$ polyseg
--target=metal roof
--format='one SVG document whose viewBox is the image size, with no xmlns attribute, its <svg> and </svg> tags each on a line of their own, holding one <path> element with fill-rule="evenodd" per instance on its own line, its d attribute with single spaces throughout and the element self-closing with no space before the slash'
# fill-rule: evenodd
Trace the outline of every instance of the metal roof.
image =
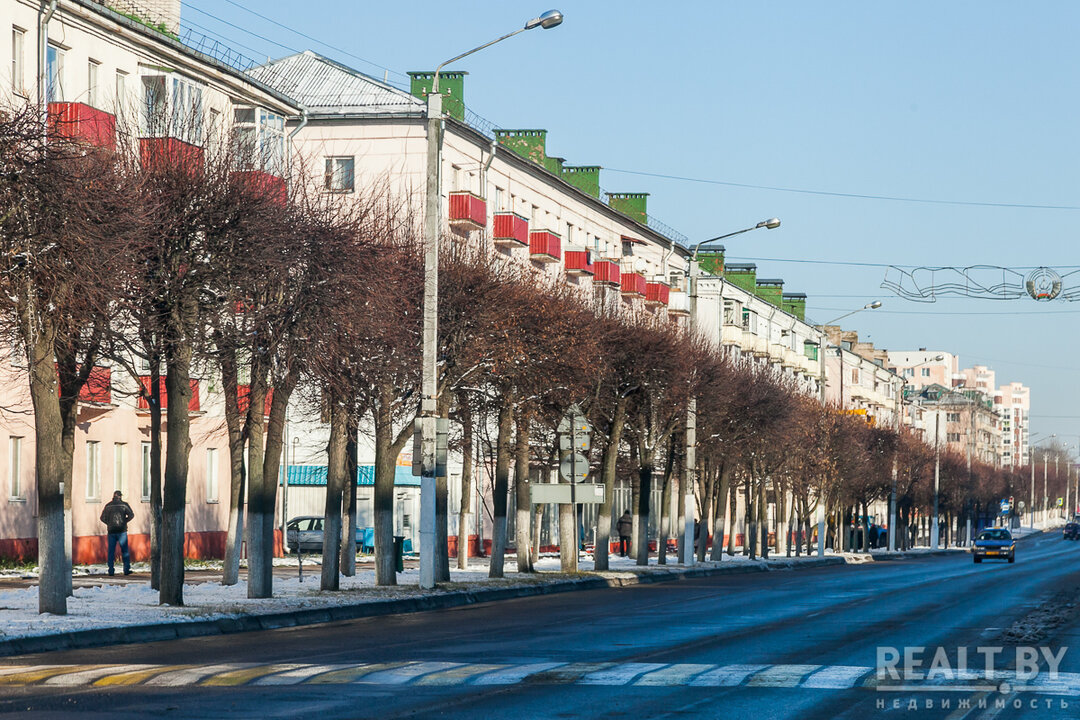
<svg viewBox="0 0 1080 720">
<path fill-rule="evenodd" d="M 327 486 L 327 465 L 290 465 L 288 469 L 288 484 L 295 486 Z M 411 468 L 407 467 L 395 466 L 395 486 L 419 486 L 421 479 L 412 475 Z M 374 486 L 374 465 L 362 465 L 358 466 L 357 479 L 357 486 Z"/>
<path fill-rule="evenodd" d="M 250 76 L 272 87 L 303 105 L 313 114 L 374 114 L 397 113 L 424 115 L 426 104 L 409 93 L 311 51 L 307 50 L 253 68 L 247 72 Z"/>
</svg>

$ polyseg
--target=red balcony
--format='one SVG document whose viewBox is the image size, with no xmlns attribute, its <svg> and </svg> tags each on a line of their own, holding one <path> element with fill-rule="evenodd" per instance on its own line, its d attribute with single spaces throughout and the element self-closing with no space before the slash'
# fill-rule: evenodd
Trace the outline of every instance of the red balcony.
<svg viewBox="0 0 1080 720">
<path fill-rule="evenodd" d="M 669 301 L 670 287 L 667 283 L 659 282 L 647 282 L 645 292 L 646 304 L 654 307 L 667 305 Z"/>
<path fill-rule="evenodd" d="M 461 191 L 449 193 L 449 220 L 452 225 L 464 226 L 468 229 L 481 229 L 486 227 L 487 219 L 486 200 L 470 192 Z"/>
<path fill-rule="evenodd" d="M 621 277 L 621 292 L 624 297 L 642 297 L 646 295 L 647 282 L 644 276 L 635 272 L 623 273 Z"/>
<path fill-rule="evenodd" d="M 512 212 L 498 212 L 494 214 L 493 227 L 493 239 L 496 245 L 500 244 L 515 247 L 525 246 L 529 245 L 529 231 L 527 219 Z"/>
<path fill-rule="evenodd" d="M 200 410 L 199 379 L 190 379 L 189 381 L 192 395 L 188 408 L 190 412 L 197 412 Z M 161 403 L 161 410 L 167 409 L 168 404 L 167 400 L 166 381 L 165 377 L 160 377 L 159 384 Z M 142 390 L 148 395 L 150 391 L 150 386 L 151 380 L 150 376 L 139 376 L 139 382 Z M 145 395 L 141 394 L 137 400 L 137 409 L 144 410 L 149 409 L 149 405 Z"/>
<path fill-rule="evenodd" d="M 565 268 L 567 275 L 573 275 L 578 276 L 594 274 L 594 267 L 590 251 L 572 251 L 568 250 L 565 254 Z"/>
<path fill-rule="evenodd" d="M 561 237 L 557 234 L 548 230 L 529 232 L 531 259 L 538 262 L 558 262 L 561 258 Z"/>
<path fill-rule="evenodd" d="M 141 162 L 144 168 L 160 171 L 174 167 L 186 167 L 201 173 L 204 160 L 204 153 L 201 147 L 188 143 L 176 138 L 166 137 L 156 137 L 154 138 L 140 138 L 139 142 Z"/>
<path fill-rule="evenodd" d="M 116 119 L 114 115 L 82 103 L 66 103 L 58 102 L 49 104 L 49 115 L 50 131 L 61 137 L 82 141 L 93 146 L 114 150 L 116 146 Z"/>
<path fill-rule="evenodd" d="M 86 403 L 111 404 L 111 368 L 95 366 L 91 371 L 79 394 L 79 401 Z"/>
<path fill-rule="evenodd" d="M 259 170 L 242 170 L 233 173 L 234 179 L 253 190 L 264 194 L 268 196 L 280 205 L 285 205 L 287 200 L 287 187 L 284 179 L 265 171 Z"/>
<path fill-rule="evenodd" d="M 602 285 L 619 286 L 621 283 L 621 275 L 620 268 L 617 262 L 609 260 L 598 260 L 593 264 L 594 272 L 594 277 L 593 281 L 594 285 L 600 284 Z"/>
<path fill-rule="evenodd" d="M 242 384 L 238 386 L 238 402 L 239 412 L 242 414 L 246 413 L 250 405 L 250 385 Z M 273 388 L 269 388 L 266 393 L 264 404 L 264 416 L 269 416 L 273 398 Z"/>
</svg>

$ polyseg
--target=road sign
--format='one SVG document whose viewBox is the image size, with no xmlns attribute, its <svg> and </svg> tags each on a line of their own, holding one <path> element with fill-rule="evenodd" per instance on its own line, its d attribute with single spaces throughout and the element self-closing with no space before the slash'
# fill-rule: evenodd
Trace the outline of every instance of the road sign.
<svg viewBox="0 0 1080 720">
<path fill-rule="evenodd" d="M 579 483 L 583 482 L 588 475 L 589 471 L 588 459 L 584 455 L 574 452 L 565 452 L 562 456 L 559 469 L 560 478 L 565 482 L 575 482 Z"/>
<path fill-rule="evenodd" d="M 604 502 L 605 484 L 581 483 L 574 485 L 567 483 L 530 483 L 530 499 L 533 504 L 569 504 L 573 502 L 587 504 L 598 504 Z"/>
</svg>

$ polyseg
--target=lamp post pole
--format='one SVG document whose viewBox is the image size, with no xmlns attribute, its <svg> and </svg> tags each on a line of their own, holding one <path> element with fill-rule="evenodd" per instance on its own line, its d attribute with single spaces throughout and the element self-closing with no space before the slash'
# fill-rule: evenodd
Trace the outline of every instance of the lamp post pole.
<svg viewBox="0 0 1080 720">
<path fill-rule="evenodd" d="M 828 345 L 825 328 L 830 325 L 864 310 L 878 309 L 882 305 L 881 301 L 875 300 L 855 310 L 849 312 L 822 324 L 820 333 L 821 337 L 818 354 L 819 366 L 819 399 L 823 409 L 826 404 L 826 356 Z M 823 494 L 818 500 L 817 518 L 818 532 L 818 557 L 824 557 L 825 531 L 825 516 L 824 499 Z M 839 346 L 840 372 L 843 372 L 843 349 Z M 837 538 L 839 538 L 840 529 L 838 524 L 837 529 Z M 843 404 L 842 390 L 839 404 Z"/>
<path fill-rule="evenodd" d="M 931 531 L 931 549 L 937 549 L 939 541 L 939 497 L 940 475 L 940 447 L 939 438 L 940 416 L 940 410 L 935 410 L 935 460 L 934 483 L 933 512 Z"/>
<path fill-rule="evenodd" d="M 684 527 L 678 551 L 678 562 L 689 565 L 694 563 L 693 543 L 694 513 L 694 488 L 696 473 L 696 398 L 692 393 L 688 400 L 685 435 L 684 502 Z M 691 258 L 688 277 L 690 312 L 688 320 L 688 333 L 692 337 L 696 329 L 698 292 L 697 281 L 700 271 L 697 260 L 699 250 L 703 245 L 757 229 L 775 229 L 781 225 L 779 218 L 770 218 L 753 226 L 702 241 L 694 246 Z"/>
<path fill-rule="evenodd" d="M 557 11 L 551 10 L 529 21 L 521 28 L 443 62 L 435 70 L 430 91 L 427 96 L 427 127 L 426 184 L 424 222 L 424 276 L 422 322 L 422 368 L 421 411 L 416 423 L 420 438 L 421 457 L 420 587 L 427 589 L 435 587 L 436 497 L 437 373 L 438 324 L 438 273 L 441 191 L 442 97 L 439 91 L 439 76 L 443 67 L 503 40 L 535 27 L 550 28 L 559 25 L 564 17 Z"/>
</svg>

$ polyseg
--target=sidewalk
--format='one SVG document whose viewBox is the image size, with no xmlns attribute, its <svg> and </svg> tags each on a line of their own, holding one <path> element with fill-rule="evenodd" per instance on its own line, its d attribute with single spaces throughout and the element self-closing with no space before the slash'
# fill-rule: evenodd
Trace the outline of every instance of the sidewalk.
<svg viewBox="0 0 1080 720">
<path fill-rule="evenodd" d="M 560 573 L 558 557 L 542 557 L 535 574 L 518 576 L 513 556 L 507 557 L 504 579 L 489 579 L 486 559 L 471 559 L 469 571 L 451 570 L 451 581 L 426 592 L 418 587 L 419 569 L 409 568 L 397 575 L 399 586 L 376 586 L 370 564 L 359 563 L 356 577 L 341 577 L 341 590 L 334 592 L 319 591 L 319 565 L 305 558 L 303 582 L 295 576 L 295 559 L 290 567 L 275 566 L 274 599 L 248 599 L 244 573 L 236 586 L 220 586 L 220 571 L 197 570 L 198 580 L 184 585 L 184 607 L 161 606 L 146 574 L 131 575 L 121 584 L 106 575 L 83 575 L 69 602 L 67 616 L 40 615 L 37 611 L 37 587 L 32 578 L 20 578 L 25 587 L 0 591 L 0 656 L 71 648 L 278 628 L 388 614 L 437 609 L 523 596 L 666 581 L 723 574 L 788 570 L 847 564 L 847 559 L 837 556 L 753 560 L 741 555 L 689 566 L 658 565 L 653 557 L 648 567 L 638 567 L 628 558 L 611 557 L 611 570 L 594 573 L 592 560 L 581 557 L 579 574 Z"/>
</svg>

